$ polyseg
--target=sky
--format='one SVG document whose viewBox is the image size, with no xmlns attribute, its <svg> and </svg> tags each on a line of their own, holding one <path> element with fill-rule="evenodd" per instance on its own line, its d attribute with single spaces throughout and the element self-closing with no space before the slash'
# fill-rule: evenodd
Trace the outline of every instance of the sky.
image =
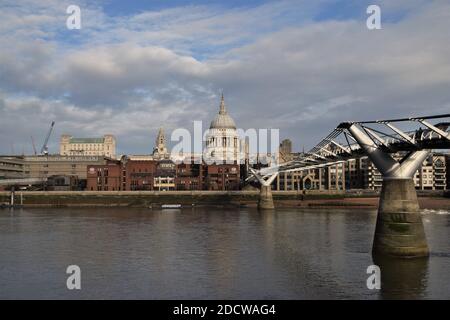
<svg viewBox="0 0 450 320">
<path fill-rule="evenodd" d="M 193 131 L 193 121 L 203 121 L 205 129 L 218 111 L 221 91 L 225 94 L 226 107 L 240 129 L 280 129 L 280 139 L 290 138 L 296 151 L 311 148 L 343 121 L 378 119 L 450 113 L 450 2 L 446 0 L 388 0 L 384 1 L 344 0 L 210 1 L 156 0 L 150 1 L 0 0 L 0 154 L 32 154 L 32 135 L 39 149 L 52 120 L 57 122 L 49 144 L 49 152 L 57 154 L 60 134 L 70 134 L 77 137 L 95 137 L 110 133 L 117 137 L 117 154 L 151 154 L 159 127 L 164 127 L 170 146 L 170 133 L 178 127 Z M 367 8 L 371 3 L 381 7 L 382 30 L 369 30 L 366 26 Z M 81 30 L 66 29 L 67 10 L 68 5 L 78 5 L 81 10 Z"/>
</svg>

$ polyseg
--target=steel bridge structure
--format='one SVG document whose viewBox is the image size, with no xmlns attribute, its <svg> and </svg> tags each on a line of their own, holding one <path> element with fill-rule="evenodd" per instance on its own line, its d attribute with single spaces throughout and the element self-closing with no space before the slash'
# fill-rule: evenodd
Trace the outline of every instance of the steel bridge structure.
<svg viewBox="0 0 450 320">
<path fill-rule="evenodd" d="M 364 156 L 369 158 L 382 175 L 383 181 L 378 213 L 373 249 L 373 254 L 378 254 L 409 258 L 428 256 L 429 252 L 418 204 L 413 178 L 415 173 L 432 150 L 450 149 L 450 114 L 368 121 L 342 122 L 329 134 L 311 149 L 300 157 L 292 161 L 258 170 L 251 169 L 251 176 L 246 180 L 257 179 L 260 183 L 261 189 L 258 207 L 263 210 L 274 209 L 271 191 L 271 184 L 279 173 L 306 170 L 325 167 L 341 163 Z M 392 157 L 394 153 L 401 157 Z"/>
</svg>

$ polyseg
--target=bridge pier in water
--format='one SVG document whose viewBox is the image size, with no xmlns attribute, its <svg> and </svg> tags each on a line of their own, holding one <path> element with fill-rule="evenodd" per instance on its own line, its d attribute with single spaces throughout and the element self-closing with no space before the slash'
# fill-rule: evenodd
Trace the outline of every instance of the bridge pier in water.
<svg viewBox="0 0 450 320">
<path fill-rule="evenodd" d="M 372 251 L 374 255 L 385 255 L 409 258 L 410 257 L 424 257 L 428 256 L 429 252 L 415 187 L 413 179 L 384 179 L 380 196 L 376 227 Z"/>
<path fill-rule="evenodd" d="M 258 202 L 258 209 L 261 210 L 271 210 L 275 208 L 274 205 L 272 192 L 271 187 L 272 182 L 273 182 L 278 175 L 278 172 L 272 174 L 267 176 L 262 176 L 254 170 L 250 169 L 259 182 L 260 184 L 260 192 Z"/>
<path fill-rule="evenodd" d="M 418 150 L 409 152 L 401 161 L 394 160 L 387 151 L 383 150 L 364 132 L 352 123 L 347 123 L 345 127 L 365 152 L 383 176 L 382 188 L 380 196 L 378 213 L 372 251 L 373 255 L 383 255 L 404 258 L 428 257 L 429 251 L 425 234 L 413 178 L 417 170 L 429 154 L 431 150 Z"/>
<path fill-rule="evenodd" d="M 274 206 L 273 197 L 271 189 L 271 185 L 265 186 L 267 185 L 261 185 L 260 188 L 260 193 L 258 201 L 258 209 L 263 210 L 270 210 L 275 208 Z"/>
</svg>

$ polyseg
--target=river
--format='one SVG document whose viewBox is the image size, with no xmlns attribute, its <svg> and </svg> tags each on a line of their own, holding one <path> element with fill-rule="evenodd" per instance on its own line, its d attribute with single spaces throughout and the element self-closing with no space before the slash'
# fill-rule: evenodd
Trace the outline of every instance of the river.
<svg viewBox="0 0 450 320">
<path fill-rule="evenodd" d="M 450 299 L 450 213 L 442 210 L 424 210 L 423 219 L 431 252 L 430 259 L 376 261 L 381 266 L 382 289 L 368 289 L 366 283 L 368 276 L 367 269 L 372 263 L 371 248 L 377 211 L 370 209 L 278 209 L 273 212 L 262 212 L 249 208 L 234 209 L 204 208 L 160 210 L 129 208 L 44 208 L 46 209 L 0 209 L 0 299 L 7 299 L 235 299 L 385 299 L 422 298 Z M 68 290 L 66 269 L 71 264 L 81 268 L 81 290 Z"/>
</svg>

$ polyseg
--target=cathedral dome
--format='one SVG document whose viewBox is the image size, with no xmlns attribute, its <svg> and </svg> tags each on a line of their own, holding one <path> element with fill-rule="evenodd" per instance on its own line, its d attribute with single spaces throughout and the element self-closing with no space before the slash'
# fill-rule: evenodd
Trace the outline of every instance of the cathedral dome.
<svg viewBox="0 0 450 320">
<path fill-rule="evenodd" d="M 215 118 L 211 123 L 210 125 L 210 129 L 236 129 L 236 126 L 234 121 L 228 114 L 225 107 L 224 98 L 222 94 L 222 96 L 219 114 L 217 114 Z"/>
</svg>

